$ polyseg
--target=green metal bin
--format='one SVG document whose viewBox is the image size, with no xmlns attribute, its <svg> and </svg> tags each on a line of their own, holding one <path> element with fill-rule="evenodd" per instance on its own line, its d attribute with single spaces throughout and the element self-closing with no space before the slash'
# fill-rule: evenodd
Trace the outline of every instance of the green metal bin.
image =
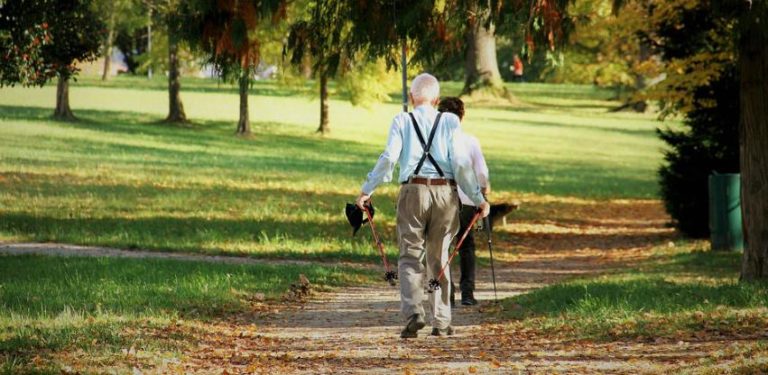
<svg viewBox="0 0 768 375">
<path fill-rule="evenodd" d="M 713 173 L 709 178 L 709 224 L 712 250 L 742 251 L 744 247 L 742 224 L 742 218 L 740 188 L 740 174 L 721 174 Z"/>
</svg>

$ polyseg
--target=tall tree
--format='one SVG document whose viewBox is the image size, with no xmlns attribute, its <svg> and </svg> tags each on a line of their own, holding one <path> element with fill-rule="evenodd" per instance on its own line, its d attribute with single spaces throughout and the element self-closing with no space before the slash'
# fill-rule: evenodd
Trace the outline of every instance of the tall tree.
<svg viewBox="0 0 768 375">
<path fill-rule="evenodd" d="M 768 47 L 768 28 L 765 23 L 768 18 L 768 3 L 764 1 L 734 1 L 733 10 L 738 21 L 738 61 L 741 91 L 740 106 L 740 158 L 742 178 L 742 204 L 746 246 L 743 256 L 741 271 L 741 280 L 768 280 Z"/>
<path fill-rule="evenodd" d="M 102 20 L 106 26 L 106 31 L 103 35 L 101 54 L 104 58 L 102 74 L 102 80 L 108 80 L 111 73 L 111 58 L 116 38 L 119 33 L 131 33 L 143 26 L 145 19 L 143 12 L 143 8 L 139 0 L 91 0 L 96 13 L 102 17 Z"/>
<path fill-rule="evenodd" d="M 745 244 L 741 270 L 741 279 L 747 281 L 768 279 L 768 198 L 768 48 L 768 28 L 764 26 L 768 15 L 768 5 L 767 1 L 741 0 L 725 0 L 716 2 L 687 0 L 653 0 L 653 13 L 663 20 L 678 17 L 692 8 L 701 7 L 705 10 L 698 15 L 733 31 L 726 35 L 704 33 L 698 38 L 711 39 L 735 37 L 732 43 L 732 49 L 712 48 L 705 55 L 691 53 L 691 49 L 699 48 L 701 41 L 678 22 L 661 23 L 666 34 L 678 34 L 680 43 L 674 48 L 664 47 L 668 50 L 676 50 L 676 54 L 664 56 L 667 78 L 654 87 L 654 91 L 668 94 L 657 94 L 666 104 L 666 110 L 672 112 L 684 112 L 690 110 L 696 97 L 689 88 L 703 86 L 715 79 L 735 56 L 739 83 L 739 153 L 742 182 L 741 198 Z"/>
<path fill-rule="evenodd" d="M 489 6 L 481 7 L 481 2 L 491 2 L 486 0 L 467 1 L 465 39 L 465 80 L 462 94 L 469 94 L 478 89 L 489 89 L 495 92 L 504 91 L 503 83 L 499 69 L 496 48 L 496 21 L 492 16 L 492 10 Z"/>
<path fill-rule="evenodd" d="M 260 41 L 256 32 L 258 27 L 269 20 L 276 22 L 286 16 L 286 2 L 282 0 L 197 0 L 182 3 L 180 8 L 184 18 L 184 35 L 191 45 L 197 48 L 205 54 L 209 63 L 213 65 L 221 77 L 238 81 L 240 102 L 239 109 L 239 117 L 236 134 L 243 135 L 251 134 L 248 103 L 248 91 L 252 75 L 260 60 Z"/>
<path fill-rule="evenodd" d="M 30 39 L 24 34 L 39 28 L 44 28 L 47 41 L 40 47 L 34 64 L 25 64 L 20 71 L 33 67 L 35 76 L 30 80 L 24 80 L 23 74 L 13 78 L 4 74 L 3 83 L 9 78 L 13 81 L 24 84 L 42 84 L 55 77 L 57 78 L 56 106 L 53 117 L 62 120 L 74 120 L 75 118 L 69 103 L 69 81 L 78 71 L 75 63 L 79 61 L 87 61 L 95 59 L 100 47 L 101 32 L 105 27 L 91 5 L 90 1 L 84 0 L 18 0 L 3 3 L 0 9 L 4 15 L 13 15 L 13 17 L 0 17 L 0 35 L 4 35 L 4 39 L 12 41 L 14 47 L 10 49 L 25 50 L 30 43 L 40 45 L 40 40 Z M 2 64 L 14 64 L 11 59 L 3 59 Z"/>
<path fill-rule="evenodd" d="M 291 51 L 290 62 L 296 66 L 303 66 L 310 55 L 313 61 L 312 68 L 318 78 L 320 99 L 320 118 L 317 132 L 324 134 L 330 131 L 328 100 L 328 79 L 336 74 L 343 54 L 348 53 L 346 37 L 348 36 L 349 26 L 345 20 L 348 14 L 347 2 L 337 1 L 315 0 L 306 5 L 306 20 L 299 20 L 291 26 L 288 39 L 285 48 L 284 55 Z"/>
<path fill-rule="evenodd" d="M 154 13 L 157 19 L 156 23 L 165 27 L 167 40 L 167 58 L 169 110 L 165 122 L 172 123 L 183 123 L 188 121 L 186 115 L 180 93 L 181 89 L 180 74 L 180 66 L 179 45 L 184 21 L 183 16 L 179 10 L 179 0 L 155 0 L 154 9 Z"/>
<path fill-rule="evenodd" d="M 179 64 L 179 44 L 178 35 L 169 25 L 168 30 L 168 83 L 169 105 L 169 111 L 165 121 L 171 123 L 188 122 L 180 94 L 181 89 Z"/>
</svg>

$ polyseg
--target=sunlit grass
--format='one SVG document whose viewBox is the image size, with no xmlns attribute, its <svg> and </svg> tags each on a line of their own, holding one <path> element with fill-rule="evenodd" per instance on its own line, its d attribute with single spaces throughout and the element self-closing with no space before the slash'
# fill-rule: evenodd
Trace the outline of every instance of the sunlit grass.
<svg viewBox="0 0 768 375">
<path fill-rule="evenodd" d="M 544 332 L 564 334 L 571 337 L 595 339 L 686 340 L 725 336 L 750 336 L 768 329 L 768 286 L 764 283 L 739 283 L 738 278 L 738 265 L 742 254 L 702 251 L 697 244 L 688 244 L 672 253 L 665 250 L 636 268 L 600 276 L 574 280 L 553 285 L 504 301 L 506 316 Z"/>
<path fill-rule="evenodd" d="M 105 364 L 126 358 L 124 351 L 133 347 L 151 355 L 159 362 L 165 353 L 172 355 L 182 347 L 194 343 L 181 337 L 154 336 L 146 333 L 162 329 L 178 320 L 207 321 L 225 319 L 229 315 L 251 310 L 253 305 L 278 298 L 303 274 L 318 288 L 368 282 L 371 273 L 355 269 L 321 265 L 231 265 L 192 261 L 137 259 L 83 258 L 63 258 L 32 256 L 0 256 L 0 372 L 39 371 L 49 367 L 56 373 L 57 361 L 54 354 L 68 356 L 62 363 L 79 362 L 77 352 L 88 352 L 88 361 Z M 36 358 L 44 367 L 34 363 Z"/>
<path fill-rule="evenodd" d="M 319 105 L 307 93 L 313 86 L 286 88 L 272 82 L 255 82 L 250 100 L 254 137 L 240 139 L 233 134 L 238 102 L 232 86 L 203 79 L 185 79 L 182 97 L 193 125 L 173 126 L 157 123 L 167 112 L 164 80 L 122 77 L 107 83 L 85 77 L 71 88 L 72 105 L 81 122 L 60 123 L 49 120 L 54 98 L 54 88 L 0 88 L 0 203 L 3 207 L 0 236 L 7 239 L 64 242 L 122 247 L 261 255 L 276 257 L 325 257 L 368 260 L 377 258 L 366 235 L 352 238 L 342 212 L 344 203 L 352 200 L 384 144 L 389 121 L 399 109 L 395 102 L 376 105 L 370 109 L 358 108 L 339 100 L 331 100 L 332 134 L 321 137 L 315 134 Z M 468 107 L 465 128 L 480 138 L 490 165 L 495 196 L 510 200 L 535 194 L 592 199 L 623 198 L 652 198 L 656 196 L 655 170 L 660 162 L 660 143 L 652 132 L 658 124 L 652 115 L 608 114 L 610 92 L 589 87 L 528 84 L 509 86 L 517 96 L 534 104 L 519 108 L 474 104 Z M 375 198 L 385 238 L 394 239 L 393 217 L 396 183 L 379 189 Z M 445 83 L 443 92 L 454 95 L 461 88 L 458 83 Z"/>
</svg>

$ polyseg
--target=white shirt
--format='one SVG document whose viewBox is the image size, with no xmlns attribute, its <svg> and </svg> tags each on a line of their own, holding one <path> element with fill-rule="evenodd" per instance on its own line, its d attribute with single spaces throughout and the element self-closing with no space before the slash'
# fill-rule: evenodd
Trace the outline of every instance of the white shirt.
<svg viewBox="0 0 768 375">
<path fill-rule="evenodd" d="M 478 139 L 470 134 L 464 133 L 463 139 L 465 141 L 472 167 L 475 173 L 479 185 L 484 188 L 489 186 L 489 171 L 480 146 Z M 475 206 L 476 205 L 462 190 L 459 186 L 459 193 L 460 199 L 463 205 Z"/>
<path fill-rule="evenodd" d="M 443 113 L 430 152 L 444 174 L 444 178 L 455 179 L 459 187 L 466 192 L 470 200 L 478 207 L 485 200 L 472 167 L 458 116 L 451 113 Z M 408 113 L 402 112 L 393 118 L 385 150 L 380 156 L 376 164 L 369 174 L 361 189 L 366 194 L 371 195 L 379 184 L 391 181 L 395 165 L 399 162 L 400 168 L 399 183 L 406 181 L 412 176 L 420 158 L 424 154 L 424 150 L 415 133 Z M 419 128 L 426 142 L 431 131 L 438 112 L 434 107 L 427 105 L 422 105 L 412 110 Z M 440 178 L 439 174 L 430 161 L 426 160 L 417 176 L 431 178 Z"/>
</svg>

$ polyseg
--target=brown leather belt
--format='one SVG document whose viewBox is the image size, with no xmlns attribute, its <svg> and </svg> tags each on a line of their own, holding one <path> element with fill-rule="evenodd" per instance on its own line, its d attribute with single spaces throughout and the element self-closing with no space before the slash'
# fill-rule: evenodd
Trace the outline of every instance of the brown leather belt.
<svg viewBox="0 0 768 375">
<path fill-rule="evenodd" d="M 438 178 L 431 178 L 411 177 L 406 181 L 401 184 L 418 184 L 430 186 L 431 185 L 437 186 L 446 185 L 456 186 L 456 181 L 452 179 Z"/>
</svg>

